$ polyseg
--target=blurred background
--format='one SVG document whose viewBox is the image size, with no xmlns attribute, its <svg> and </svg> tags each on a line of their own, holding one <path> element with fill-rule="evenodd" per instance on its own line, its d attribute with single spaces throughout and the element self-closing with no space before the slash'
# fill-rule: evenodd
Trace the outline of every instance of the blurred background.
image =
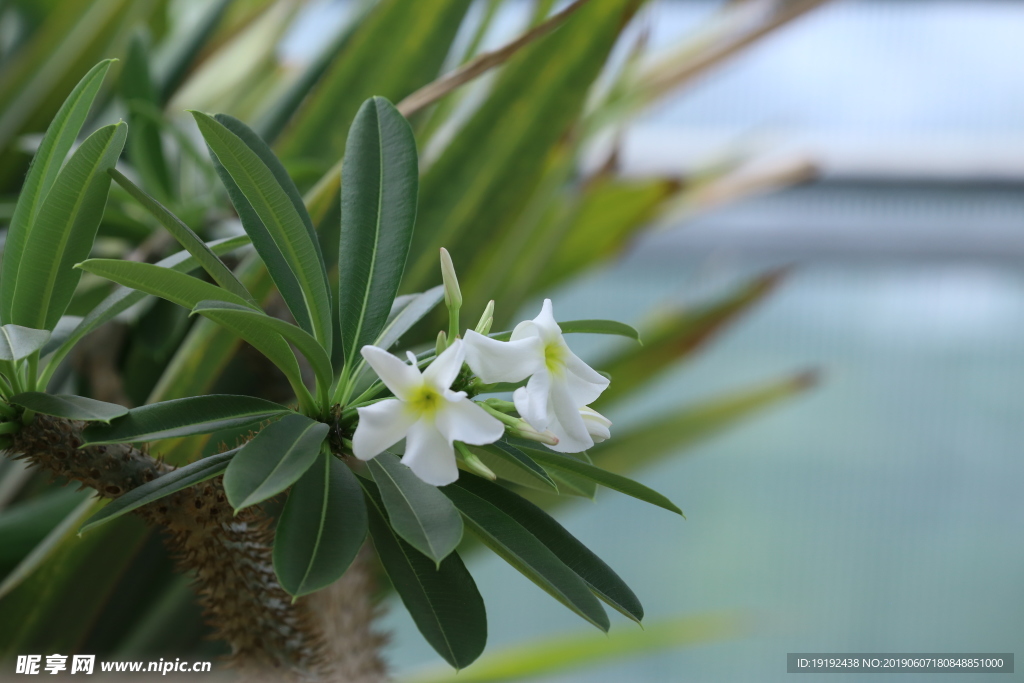
<svg viewBox="0 0 1024 683">
<path fill-rule="evenodd" d="M 503 136 L 472 118 L 518 102 L 538 126 L 557 116 L 558 93 L 539 85 L 533 102 L 521 66 L 543 64 L 544 43 L 518 65 L 521 80 L 489 74 L 413 119 L 425 164 L 420 225 L 443 226 L 455 214 L 462 234 L 477 240 L 455 259 L 475 306 L 494 296 L 505 322 L 534 317 L 544 296 L 553 298 L 558 319 L 612 318 L 638 325 L 650 343 L 640 353 L 607 338 L 574 337 L 572 347 L 627 387 L 604 407 L 616 435 L 594 460 L 661 490 L 686 510 L 686 522 L 610 491 L 560 504 L 555 516 L 627 580 L 647 608 L 646 632 L 616 615 L 606 640 L 495 556 L 477 552 L 467 559 L 489 610 L 489 646 L 479 663 L 454 677 L 429 648 L 397 599 L 389 598 L 381 627 L 394 633 L 387 652 L 402 680 L 471 682 L 513 660 L 508 681 L 782 681 L 788 652 L 1012 652 L 1024 635 L 1024 549 L 1016 535 L 1024 519 L 1023 422 L 1016 395 L 1024 384 L 1024 94 L 1016 76 L 1024 57 L 1024 3 L 1006 0 L 655 0 L 645 4 L 617 39 L 594 89 L 582 72 L 561 82 L 591 103 L 557 123 L 566 129 L 528 149 L 529 135 L 514 141 L 538 187 L 518 182 Z M 545 0 L 476 0 L 458 31 L 432 26 L 443 47 L 428 60 L 398 52 L 352 65 L 366 44 L 344 40 L 347 25 L 388 38 L 364 8 L 402 9 L 399 0 L 222 0 L 225 19 L 204 0 L 82 0 L 82 21 L 69 29 L 40 7 L 72 9 L 78 0 L 0 0 L 0 177 L 0 219 L 7 220 L 27 157 L 11 150 L 29 149 L 70 87 L 98 57 L 118 54 L 147 74 L 141 96 L 126 76 L 97 119 L 156 126 L 157 168 L 144 149 L 129 150 L 125 162 L 207 238 L 239 229 L 202 164 L 188 157 L 191 124 L 179 125 L 184 107 L 234 113 L 269 137 L 304 191 L 340 156 L 347 117 L 379 84 L 359 81 L 365 69 L 396 102 L 460 61 L 502 45 L 568 3 Z M 158 540 L 136 524 L 84 548 L 69 533 L 32 582 L 0 588 L 0 660 L 35 643 L 75 643 L 134 659 L 170 651 L 218 653 L 202 636 L 187 581 L 174 576 Z M 102 353 L 79 362 L 79 375 L 116 368 L 126 382 L 110 400 L 138 403 L 209 391 L 215 381 L 197 372 L 174 385 L 175 346 L 199 335 L 173 306 L 156 306 L 96 343 Z M 118 255 L 167 247 L 124 198 L 113 193 L 97 250 Z M 11 466 L 0 465 L 0 533 L 15 529 L 15 513 L 52 492 Z M 8 573 L 80 499 L 54 506 L 52 519 L 0 563 Z M 486 154 L 506 180 L 455 198 L 440 178 L 450 172 L 456 186 L 491 171 Z M 521 230 L 537 239 L 500 278 L 489 274 Z M 236 360 L 219 367 L 240 393 L 251 367 Z M 414 287 L 433 285 L 436 249 L 429 256 Z M 209 28 L 176 58 L 175 39 Z M 570 22 L 551 41 L 580 36 Z M 643 439 L 654 418 L 671 427 Z M 82 598 L 83 575 L 99 588 Z"/>
<path fill-rule="evenodd" d="M 558 315 L 567 319 L 606 316 L 637 323 L 638 302 L 686 299 L 696 304 L 755 272 L 779 266 L 793 266 L 775 292 L 702 352 L 658 379 L 652 392 L 609 414 L 618 429 L 667 405 L 814 364 L 823 373 L 817 388 L 667 461 L 634 474 L 675 498 L 689 516 L 684 523 L 605 490 L 594 505 L 579 503 L 562 511 L 561 520 L 636 587 L 652 621 L 705 612 L 740 615 L 741 631 L 718 642 L 545 677 L 553 681 L 786 680 L 786 652 L 1012 652 L 1024 637 L 1024 547 L 1015 540 L 1023 520 L 1020 389 L 1024 384 L 1024 100 L 1017 67 L 1024 59 L 1024 4 L 997 0 L 840 0 L 830 2 L 753 46 L 630 123 L 617 141 L 622 172 L 635 176 L 698 170 L 732 153 L 768 168 L 807 158 L 820 172 L 811 183 L 663 219 L 662 231 L 637 240 L 624 260 L 552 294 Z M 471 565 L 491 614 L 490 648 L 580 630 L 574 618 L 495 557 L 476 557 Z M 668 49 L 723 3 L 708 0 L 661 0 L 637 24 L 649 32 L 652 49 Z M 413 669 L 433 656 L 400 606 L 390 611 L 395 663 Z M 636 628 L 621 618 L 612 629 Z M 518 317 L 533 317 L 532 303 Z"/>
</svg>

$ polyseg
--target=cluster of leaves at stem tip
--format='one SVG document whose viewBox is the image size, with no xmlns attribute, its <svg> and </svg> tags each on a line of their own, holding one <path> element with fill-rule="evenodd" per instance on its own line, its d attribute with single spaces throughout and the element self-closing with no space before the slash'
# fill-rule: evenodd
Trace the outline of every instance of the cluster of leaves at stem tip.
<svg viewBox="0 0 1024 683">
<path fill-rule="evenodd" d="M 549 300 L 538 317 L 509 332 L 491 332 L 492 301 L 474 329 L 463 334 L 459 321 L 462 298 L 451 259 L 442 252 L 443 284 L 419 294 L 397 297 L 417 215 L 418 161 L 413 129 L 391 103 L 379 96 L 364 102 L 349 131 L 342 176 L 338 274 L 328 273 L 312 221 L 293 181 L 265 142 L 246 125 L 230 116 L 191 112 L 246 235 L 208 243 L 115 167 L 128 133 L 124 122 L 97 129 L 68 157 L 111 62 L 103 61 L 82 79 L 52 121 L 35 156 L 10 224 L 0 283 L 0 438 L 7 440 L 37 413 L 90 422 L 83 444 L 138 443 L 230 430 L 259 430 L 244 446 L 197 460 L 122 495 L 85 523 L 83 532 L 188 486 L 219 476 L 235 512 L 287 494 L 275 532 L 274 568 L 281 585 L 296 598 L 324 588 L 342 576 L 369 535 L 391 581 L 426 639 L 455 668 L 465 667 L 479 655 L 487 638 L 484 603 L 457 551 L 465 529 L 567 608 L 603 631 L 610 625 L 601 601 L 638 623 L 644 614 L 640 601 L 617 574 L 545 512 L 515 492 L 516 485 L 547 489 L 602 485 L 678 513 L 676 505 L 643 485 L 591 465 L 584 448 L 608 436 L 610 422 L 586 406 L 609 382 L 570 352 L 561 335 L 574 331 L 639 337 L 622 323 L 596 320 L 555 323 Z M 295 393 L 294 407 L 242 395 L 197 396 L 128 409 L 88 398 L 44 392 L 55 370 L 82 337 L 150 295 L 165 299 L 232 331 L 279 367 Z M 112 180 L 122 187 L 180 243 L 184 250 L 154 264 L 89 257 Z M 269 315 L 220 257 L 250 244 L 260 256 L 294 322 Z M 450 323 L 433 348 L 408 353 L 409 365 L 388 351 L 444 299 Z M 64 315 L 83 270 L 122 285 L 82 319 Z M 306 387 L 297 352 L 313 372 L 313 388 Z M 387 450 L 404 438 L 403 460 Z M 513 401 L 478 396 L 513 391 Z"/>
</svg>

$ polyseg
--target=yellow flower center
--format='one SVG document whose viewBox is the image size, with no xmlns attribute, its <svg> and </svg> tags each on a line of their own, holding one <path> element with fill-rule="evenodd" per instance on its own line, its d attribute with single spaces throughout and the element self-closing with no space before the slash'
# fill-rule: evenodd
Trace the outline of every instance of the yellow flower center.
<svg viewBox="0 0 1024 683">
<path fill-rule="evenodd" d="M 419 389 L 415 391 L 408 401 L 409 407 L 419 415 L 433 415 L 437 410 L 443 397 L 438 392 L 426 384 L 423 384 Z"/>
<path fill-rule="evenodd" d="M 553 343 L 549 343 L 545 345 L 545 362 L 547 370 L 551 373 L 556 374 L 560 373 L 564 368 L 567 348 L 563 344 Z"/>
</svg>

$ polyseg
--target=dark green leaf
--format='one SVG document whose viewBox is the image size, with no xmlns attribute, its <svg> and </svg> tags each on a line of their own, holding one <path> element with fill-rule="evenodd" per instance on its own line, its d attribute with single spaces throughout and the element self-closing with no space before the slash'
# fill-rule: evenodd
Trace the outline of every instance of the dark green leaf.
<svg viewBox="0 0 1024 683">
<path fill-rule="evenodd" d="M 314 336 L 326 348 L 331 348 L 331 306 L 326 271 L 311 221 L 294 184 L 266 146 L 253 132 L 236 120 L 222 116 L 217 119 L 198 112 L 192 112 L 200 129 L 216 160 L 224 169 L 260 220 L 264 230 L 251 231 L 252 221 L 243 224 L 281 291 L 286 303 L 301 327 Z M 288 272 L 279 272 L 283 261 Z"/>
<path fill-rule="evenodd" d="M 61 344 L 47 364 L 44 379 L 48 378 L 74 345 L 89 333 L 141 301 L 147 296 L 144 292 L 120 286 L 88 313 Z M 156 265 L 182 272 L 186 272 L 198 267 L 198 263 L 186 252 L 179 252 L 158 262 Z M 210 243 L 210 248 L 217 254 L 227 253 L 249 243 L 248 236 L 239 236 Z"/>
<path fill-rule="evenodd" d="M 489 501 L 464 488 L 450 486 L 442 489 L 464 515 L 470 529 L 494 552 L 555 599 L 587 621 L 603 631 L 607 631 L 610 625 L 607 614 L 586 583 L 557 556 L 515 518 Z"/>
<path fill-rule="evenodd" d="M 219 286 L 234 294 L 254 306 L 257 304 L 231 271 L 202 239 L 188 226 L 161 204 L 115 169 L 111 169 L 109 173 L 113 179 L 155 217 L 160 223 L 195 259 Z"/>
<path fill-rule="evenodd" d="M 620 322 L 609 320 L 578 320 L 557 323 L 563 333 L 583 333 L 613 335 L 622 336 L 641 342 L 639 332 L 632 327 Z"/>
<path fill-rule="evenodd" d="M 397 535 L 390 526 L 380 494 L 371 482 L 360 481 L 366 494 L 371 536 L 381 564 L 424 638 L 452 666 L 460 670 L 477 659 L 485 647 L 487 635 L 486 614 L 483 601 L 472 578 L 456 551 L 451 553 L 438 567 Z"/>
<path fill-rule="evenodd" d="M 123 122 L 100 129 L 88 137 L 74 153 L 58 174 L 50 191 L 46 196 L 25 242 L 20 268 L 16 277 L 10 322 L 39 329 L 53 329 L 70 302 L 81 276 L 72 266 L 87 257 L 91 249 L 105 207 L 110 181 L 107 170 L 113 167 L 124 145 L 127 127 Z"/>
<path fill-rule="evenodd" d="M 365 539 L 367 531 L 367 509 L 356 477 L 348 467 L 329 453 L 324 453 L 293 487 L 277 527 L 273 554 L 275 571 L 283 588 L 294 596 L 301 596 L 326 587 L 342 576 L 357 554 Z"/>
<path fill-rule="evenodd" d="M 225 473 L 223 484 L 228 500 L 236 512 L 281 493 L 298 480 L 313 464 L 321 450 L 321 445 L 329 430 L 328 425 L 314 421 L 302 415 L 291 413 L 264 428 L 240 450 Z"/>
<path fill-rule="evenodd" d="M 217 476 L 224 472 L 230 461 L 239 449 L 234 449 L 220 454 L 212 455 L 180 468 L 174 470 L 127 492 L 110 503 L 89 519 L 78 532 L 80 534 L 106 523 L 131 511 L 179 491 Z"/>
<path fill-rule="evenodd" d="M 519 472 L 529 477 L 533 484 L 540 484 L 542 489 L 550 488 L 558 492 L 558 487 L 546 471 L 519 449 L 504 441 L 499 441 L 482 447 L 483 450 L 502 461 L 511 465 Z"/>
<path fill-rule="evenodd" d="M 386 99 L 376 97 L 366 102 L 358 112 L 349 133 L 342 183 L 342 222 L 339 255 L 339 289 L 338 302 L 344 357 L 352 372 L 358 361 L 358 350 L 364 345 L 374 343 L 383 329 L 400 284 L 408 254 L 415 222 L 418 186 L 418 165 L 415 141 L 409 124 Z"/>
<path fill-rule="evenodd" d="M 84 397 L 69 395 L 54 395 L 38 392 L 25 392 L 12 397 L 9 402 L 35 412 L 73 420 L 88 421 L 96 421 L 108 423 L 112 420 L 125 415 L 129 412 L 127 408 L 119 405 Z"/>
<path fill-rule="evenodd" d="M 247 307 L 216 301 L 201 301 L 192 311 L 231 328 L 241 330 L 253 325 L 264 328 L 268 333 L 279 334 L 296 346 L 309 362 L 324 390 L 330 386 L 333 378 L 331 363 L 326 351 L 317 340 L 299 327 Z"/>
<path fill-rule="evenodd" d="M 43 348 L 50 339 L 51 333 L 47 330 L 32 329 L 12 324 L 8 324 L 0 327 L 0 360 L 7 361 L 15 361 L 20 360 Z"/>
<path fill-rule="evenodd" d="M 100 276 L 127 287 L 160 297 L 185 308 L 191 309 L 202 300 L 217 300 L 231 302 L 251 309 L 255 305 L 227 290 L 184 273 L 169 268 L 147 263 L 110 259 L 89 259 L 77 264 L 77 268 Z"/>
<path fill-rule="evenodd" d="M 378 487 L 388 514 L 392 529 L 409 544 L 438 564 L 458 546 L 463 534 L 463 525 L 461 517 L 449 499 L 436 487 L 423 482 L 393 454 L 384 452 L 368 462 L 369 468 Z"/>
<path fill-rule="evenodd" d="M 65 101 L 50 124 L 36 153 L 26 177 L 8 228 L 3 257 L 3 270 L 0 276 L 0 321 L 11 322 L 16 284 L 28 236 L 33 227 L 44 199 L 49 192 L 65 158 L 78 135 L 112 61 L 104 60 L 95 66 L 84 76 Z"/>
<path fill-rule="evenodd" d="M 674 504 L 664 496 L 633 480 L 617 475 L 571 457 L 548 450 L 531 450 L 528 455 L 547 467 L 553 468 L 584 477 L 604 486 L 678 514 L 682 515 L 682 511 Z"/>
<path fill-rule="evenodd" d="M 127 157 L 142 179 L 145 185 L 162 197 L 171 197 L 172 185 L 170 172 L 164 152 L 159 121 L 136 113 L 139 105 L 159 106 L 157 91 L 152 80 L 150 65 L 151 60 L 147 38 L 142 31 L 136 31 L 129 43 L 127 55 L 119 79 L 121 95 L 128 108 L 128 120 L 132 133 L 127 142 Z"/>
<path fill-rule="evenodd" d="M 261 422 L 289 412 L 284 406 L 262 399 L 247 396 L 225 395 L 211 395 L 172 400 L 143 406 L 129 410 L 126 416 L 108 427 L 92 426 L 86 429 L 83 435 L 85 443 L 92 444 L 143 442 L 199 434 L 205 434 L 229 428 L 239 428 Z"/>
<path fill-rule="evenodd" d="M 461 476 L 455 485 L 466 490 L 501 510 L 520 524 L 557 556 L 560 560 L 588 584 L 593 592 L 608 604 L 629 618 L 639 622 L 644 614 L 642 605 L 634 593 L 618 575 L 582 543 L 568 532 L 554 519 L 540 508 L 507 489 L 471 475 Z"/>
</svg>

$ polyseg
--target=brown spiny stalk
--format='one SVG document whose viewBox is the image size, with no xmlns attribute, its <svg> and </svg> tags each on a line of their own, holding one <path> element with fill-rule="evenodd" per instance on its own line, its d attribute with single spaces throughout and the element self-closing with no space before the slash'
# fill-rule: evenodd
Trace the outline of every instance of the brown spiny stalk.
<svg viewBox="0 0 1024 683">
<path fill-rule="evenodd" d="M 269 676 L 268 680 L 365 680 L 357 678 L 334 678 L 333 671 L 339 667 L 332 657 L 345 652 L 345 647 L 327 647 L 324 634 L 363 637 L 371 632 L 372 605 L 365 591 L 356 612 L 370 605 L 365 624 L 325 632 L 325 614 L 311 610 L 309 599 L 294 602 L 277 583 L 272 564 L 270 531 L 267 518 L 257 509 L 249 509 L 236 516 L 225 499 L 220 477 L 171 495 L 135 511 L 148 522 L 162 528 L 182 570 L 194 572 L 204 613 L 216 630 L 216 636 L 231 644 L 233 665 L 246 672 L 246 681 Z M 14 437 L 12 450 L 34 465 L 92 488 L 104 497 L 115 498 L 174 469 L 129 445 L 99 445 L 80 448 L 82 424 L 39 414 Z M 372 641 L 358 644 L 362 648 L 379 644 Z M 378 677 L 367 677 L 366 681 L 382 680 Z M 357 593 L 368 586 L 356 585 Z M 359 598 L 349 594 L 348 603 Z M 355 584 L 366 580 L 355 576 Z"/>
</svg>

